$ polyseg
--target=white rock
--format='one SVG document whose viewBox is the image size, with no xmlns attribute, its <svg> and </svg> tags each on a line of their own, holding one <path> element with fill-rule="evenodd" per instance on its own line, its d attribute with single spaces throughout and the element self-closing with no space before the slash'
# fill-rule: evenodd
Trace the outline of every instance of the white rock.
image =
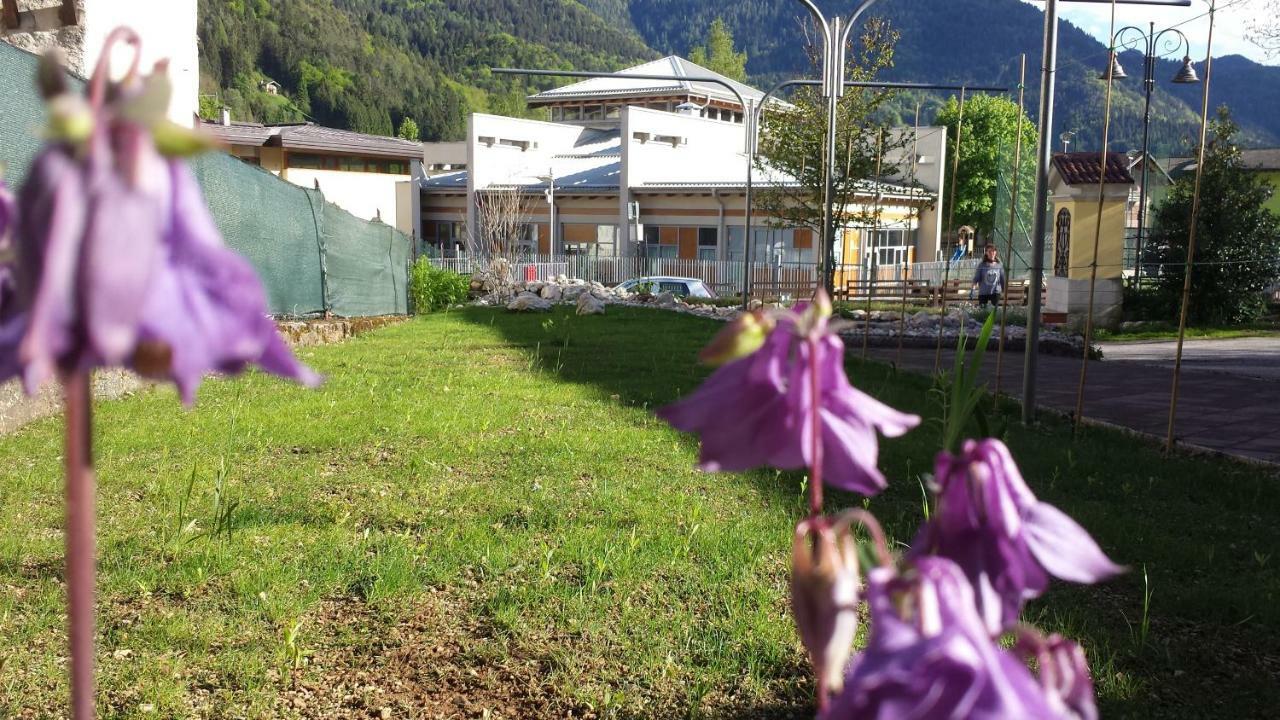
<svg viewBox="0 0 1280 720">
<path fill-rule="evenodd" d="M 566 275 L 560 274 L 555 277 L 555 283 L 561 285 L 565 285 L 569 284 L 569 280 Z"/>
<path fill-rule="evenodd" d="M 581 295 L 587 294 L 588 288 L 584 285 L 571 285 L 563 289 L 562 294 L 562 299 L 565 301 L 577 301 Z"/>
<path fill-rule="evenodd" d="M 528 292 L 535 293 L 539 293 L 546 283 L 539 281 L 533 281 L 526 283 L 525 288 Z"/>
<path fill-rule="evenodd" d="M 540 296 L 545 299 L 553 302 L 561 300 L 562 295 L 562 289 L 557 285 L 545 285 L 539 292 Z"/>
<path fill-rule="evenodd" d="M 577 315 L 584 315 L 605 314 L 605 302 L 590 293 L 583 293 L 578 296 L 577 303 Z"/>
<path fill-rule="evenodd" d="M 675 308 L 680 302 L 672 292 L 663 292 L 654 297 L 654 304 L 663 308 Z"/>
<path fill-rule="evenodd" d="M 527 291 L 519 294 L 512 302 L 507 305 L 508 310 L 520 312 L 545 312 L 551 310 L 553 303 L 549 300 L 545 299 Z"/>
</svg>

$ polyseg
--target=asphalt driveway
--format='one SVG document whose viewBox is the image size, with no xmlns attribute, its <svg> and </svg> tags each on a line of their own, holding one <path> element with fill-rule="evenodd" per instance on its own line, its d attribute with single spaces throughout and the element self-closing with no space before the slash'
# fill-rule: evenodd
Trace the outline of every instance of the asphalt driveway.
<svg viewBox="0 0 1280 720">
<path fill-rule="evenodd" d="M 1193 340 L 1185 343 L 1175 435 L 1180 443 L 1244 458 L 1280 464 L 1280 336 L 1223 340 Z M 1166 436 L 1175 342 L 1104 343 L 1104 360 L 1090 362 L 1084 408 L 1084 417 L 1132 429 L 1161 440 Z M 1074 412 L 1082 359 L 1041 354 L 1036 391 L 1040 406 L 1066 413 Z M 1020 352 L 1005 355 L 1000 386 L 1002 392 L 1020 397 L 1024 356 Z M 902 368 L 930 374 L 934 367 L 934 350 L 905 349 L 902 354 Z M 893 362 L 897 352 L 889 347 L 871 349 L 874 359 Z M 989 387 L 994 386 L 994 358 L 989 354 L 982 373 Z M 943 350 L 942 367 L 951 368 L 951 351 Z"/>
</svg>

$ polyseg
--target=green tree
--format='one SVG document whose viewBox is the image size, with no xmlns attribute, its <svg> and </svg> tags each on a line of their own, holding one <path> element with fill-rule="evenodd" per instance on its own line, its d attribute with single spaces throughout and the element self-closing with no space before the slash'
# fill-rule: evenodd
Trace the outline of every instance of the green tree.
<svg viewBox="0 0 1280 720">
<path fill-rule="evenodd" d="M 971 226 L 988 238 L 997 225 L 1007 228 L 1007 218 L 996 218 L 993 213 L 998 184 L 1010 183 L 1000 191 L 1010 192 L 1012 166 L 1017 133 L 1021 130 L 1024 159 L 1034 155 L 1038 136 L 1035 124 L 1025 114 L 1021 114 L 1016 103 L 1003 96 L 979 94 L 966 97 L 960 140 L 961 145 L 957 175 L 947 181 L 956 183 L 954 227 Z M 935 122 L 948 128 L 946 173 L 949 177 L 956 150 L 956 128 L 960 121 L 959 101 L 953 96 L 938 111 Z M 1019 185 L 1020 207 L 1029 207 L 1033 200 L 1035 181 L 1035 166 L 1024 162 Z M 943 196 L 943 223 L 950 218 L 951 188 L 946 187 Z"/>
<path fill-rule="evenodd" d="M 1212 134 L 1206 145 L 1189 311 L 1192 322 L 1208 324 L 1233 324 L 1257 319 L 1265 309 L 1264 291 L 1280 278 L 1280 217 L 1264 207 L 1275 189 L 1269 182 L 1246 168 L 1234 140 L 1238 129 L 1224 106 L 1211 127 Z M 1176 179 L 1163 202 L 1155 208 L 1149 245 L 1145 254 L 1147 263 L 1158 263 L 1157 292 L 1172 321 L 1177 319 L 1184 282 L 1194 188 L 1194 173 L 1188 173 Z"/>
<path fill-rule="evenodd" d="M 710 26 L 704 45 L 692 48 L 689 55 L 691 61 L 708 69 L 740 82 L 745 82 L 747 76 L 746 71 L 747 53 L 735 51 L 734 39 L 723 19 L 717 18 Z"/>
<path fill-rule="evenodd" d="M 808 227 L 820 231 L 824 210 L 823 174 L 828 106 L 816 88 L 802 88 L 792 98 L 790 107 L 770 107 L 762 122 L 757 178 L 796 181 L 765 186 L 755 204 L 759 215 L 778 227 Z M 887 159 L 911 140 L 906 134 L 895 132 L 882 111 L 893 93 L 869 88 L 849 88 L 837 106 L 837 159 L 833 174 L 833 204 L 839 208 L 852 208 L 839 217 L 839 225 L 869 225 L 875 218 L 875 208 L 855 202 L 857 195 L 867 196 L 867 181 L 875 178 L 878 161 L 881 179 L 897 176 L 897 168 Z M 849 81 L 873 81 L 881 70 L 892 66 L 893 49 L 899 35 L 880 19 L 870 20 L 846 74 Z M 834 256 L 833 238 L 827 238 L 829 258 Z M 818 54 L 810 48 L 811 63 L 818 65 Z M 857 258 L 843 258 L 843 263 L 858 263 Z"/>
<path fill-rule="evenodd" d="M 406 116 L 402 120 L 397 133 L 398 137 L 415 142 L 420 140 L 420 130 L 416 122 L 413 118 Z"/>
</svg>

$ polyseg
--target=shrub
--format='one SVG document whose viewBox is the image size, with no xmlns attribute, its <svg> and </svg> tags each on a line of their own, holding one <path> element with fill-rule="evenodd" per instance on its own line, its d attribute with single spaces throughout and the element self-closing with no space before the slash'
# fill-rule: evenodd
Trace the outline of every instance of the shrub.
<svg viewBox="0 0 1280 720">
<path fill-rule="evenodd" d="M 470 284 L 467 278 L 451 270 L 437 268 L 431 264 L 430 259 L 425 257 L 419 259 L 413 266 L 410 273 L 409 290 L 413 311 L 418 314 L 432 312 L 465 302 L 468 296 Z"/>
</svg>

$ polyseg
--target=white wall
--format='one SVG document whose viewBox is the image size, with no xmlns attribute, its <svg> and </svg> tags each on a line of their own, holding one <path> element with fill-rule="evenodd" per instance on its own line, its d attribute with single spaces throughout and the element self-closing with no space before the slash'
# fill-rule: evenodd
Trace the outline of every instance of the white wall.
<svg viewBox="0 0 1280 720">
<path fill-rule="evenodd" d="M 190 127 L 198 110 L 199 62 L 197 43 L 197 0 L 85 0 L 85 62 L 90 73 L 112 29 L 124 25 L 133 28 L 142 38 L 141 71 L 148 74 L 158 60 L 169 58 L 169 75 L 173 85 L 173 96 L 169 114 L 172 121 Z M 132 49 L 118 46 L 112 60 L 112 66 L 119 75 L 127 70 L 132 57 Z"/>
<path fill-rule="evenodd" d="M 285 171 L 283 176 L 288 181 L 305 188 L 313 188 L 317 182 L 326 199 L 354 215 L 366 220 L 372 220 L 380 214 L 383 222 L 389 225 L 396 225 L 400 216 L 397 209 L 397 183 L 410 181 L 410 175 L 362 173 L 328 170 L 290 168 Z"/>
<path fill-rule="evenodd" d="M 475 113 L 469 117 L 466 161 L 468 166 L 467 187 L 468 206 L 466 223 L 468 228 L 474 228 L 476 224 L 474 199 L 477 189 L 484 189 L 492 185 L 520 181 L 529 182 L 530 176 L 550 170 L 553 155 L 569 152 L 586 129 L 582 127 Z M 530 143 L 528 150 L 501 144 L 500 140 L 516 141 Z M 492 138 L 496 141 L 491 145 L 481 142 L 479 138 Z"/>
<path fill-rule="evenodd" d="M 921 211 L 919 219 L 919 231 L 916 255 L 916 262 L 934 261 L 943 232 L 942 199 L 949 190 L 947 179 L 950 169 L 946 143 L 946 128 L 941 126 L 923 126 L 918 129 L 918 135 L 913 142 L 912 133 L 915 128 L 901 128 L 899 141 L 906 141 L 905 147 L 885 154 L 888 160 L 899 167 L 899 176 L 895 179 L 907 185 L 912 178 L 912 169 L 909 163 L 913 151 L 917 156 L 914 178 L 921 186 L 938 195 L 933 207 Z"/>
<path fill-rule="evenodd" d="M 627 220 L 627 207 L 636 197 L 632 191 L 648 182 L 743 182 L 746 176 L 745 127 L 706 119 L 635 107 L 623 108 L 621 122 L 622 144 L 619 202 L 620 245 L 632 249 L 643 238 L 643 226 Z M 681 138 L 677 145 L 654 139 L 659 136 Z M 649 136 L 643 141 L 636 134 Z"/>
</svg>

